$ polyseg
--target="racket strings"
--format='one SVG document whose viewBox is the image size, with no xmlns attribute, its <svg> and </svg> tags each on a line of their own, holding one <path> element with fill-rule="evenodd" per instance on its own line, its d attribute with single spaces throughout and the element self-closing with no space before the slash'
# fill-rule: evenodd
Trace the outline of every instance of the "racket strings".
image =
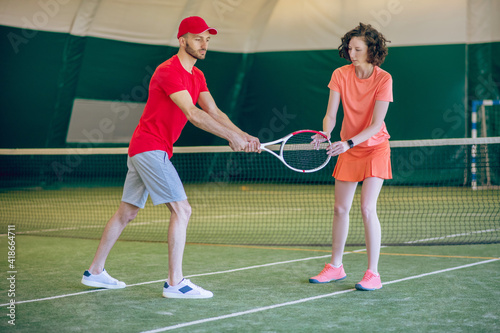
<svg viewBox="0 0 500 333">
<path fill-rule="evenodd" d="M 313 137 L 314 133 L 308 132 L 299 133 L 291 137 L 284 143 L 283 150 L 283 158 L 288 165 L 297 169 L 306 171 L 315 169 L 320 167 L 328 161 L 329 157 L 325 152 L 330 142 L 326 141 L 321 143 L 316 147 L 313 144 Z"/>
</svg>

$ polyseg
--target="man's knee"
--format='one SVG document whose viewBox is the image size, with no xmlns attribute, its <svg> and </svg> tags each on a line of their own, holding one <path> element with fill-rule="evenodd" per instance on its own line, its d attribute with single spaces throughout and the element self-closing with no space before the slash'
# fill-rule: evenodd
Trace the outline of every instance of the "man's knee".
<svg viewBox="0 0 500 333">
<path fill-rule="evenodd" d="M 181 205 L 178 215 L 179 213 L 180 215 L 188 220 L 189 220 L 190 217 L 192 213 L 192 208 L 190 204 L 186 201 Z"/>
<path fill-rule="evenodd" d="M 192 210 L 191 206 L 187 200 L 176 202 L 175 202 L 167 204 L 172 213 L 176 215 L 180 218 L 187 221 L 190 217 L 192 212 Z"/>
<path fill-rule="evenodd" d="M 128 223 L 135 219 L 140 209 L 139 207 L 123 202 L 121 202 L 118 212 L 120 219 L 123 223 Z"/>
</svg>

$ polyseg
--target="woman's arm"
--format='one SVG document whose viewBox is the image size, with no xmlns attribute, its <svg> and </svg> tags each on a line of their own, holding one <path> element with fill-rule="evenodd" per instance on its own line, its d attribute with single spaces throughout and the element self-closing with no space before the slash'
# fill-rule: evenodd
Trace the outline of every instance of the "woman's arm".
<svg viewBox="0 0 500 333">
<path fill-rule="evenodd" d="M 331 133 L 335 126 L 336 122 L 336 118 L 340 102 L 340 93 L 336 91 L 331 90 L 330 92 L 326 115 L 323 120 L 323 131 L 327 136 L 330 140 Z"/>
<path fill-rule="evenodd" d="M 327 139 L 322 136 L 318 134 L 313 135 L 312 138 L 313 139 L 312 143 L 317 150 L 321 144 L 320 143 L 324 142 L 331 137 L 331 133 L 335 126 L 336 122 L 336 118 L 340 101 L 340 93 L 332 90 L 330 90 L 329 100 L 325 117 L 323 119 L 323 133 L 326 135 Z"/>
<path fill-rule="evenodd" d="M 356 145 L 363 142 L 367 140 L 379 132 L 381 128 L 388 110 L 389 102 L 385 101 L 376 101 L 374 108 L 372 121 L 370 125 L 365 129 L 355 136 L 350 139 Z"/>
<path fill-rule="evenodd" d="M 365 129 L 355 136 L 349 139 L 353 142 L 354 146 L 363 142 L 367 140 L 378 132 L 382 126 L 384 120 L 388 110 L 389 102 L 385 101 L 376 101 L 374 107 L 372 121 L 370 125 Z M 350 148 L 347 141 L 339 141 L 332 144 L 329 150 L 327 151 L 329 155 L 334 156 L 338 155 L 346 151 Z"/>
</svg>

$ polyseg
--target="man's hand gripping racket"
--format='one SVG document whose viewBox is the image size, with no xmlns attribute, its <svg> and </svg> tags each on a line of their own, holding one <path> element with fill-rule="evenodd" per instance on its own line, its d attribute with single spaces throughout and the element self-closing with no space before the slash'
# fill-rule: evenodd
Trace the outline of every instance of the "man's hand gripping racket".
<svg viewBox="0 0 500 333">
<path fill-rule="evenodd" d="M 331 158 L 327 153 L 327 148 L 332 144 L 327 136 L 321 132 L 310 130 L 301 130 L 292 133 L 278 140 L 261 144 L 260 149 L 268 152 L 276 157 L 290 169 L 302 173 L 308 173 L 317 171 L 326 166 Z"/>
</svg>

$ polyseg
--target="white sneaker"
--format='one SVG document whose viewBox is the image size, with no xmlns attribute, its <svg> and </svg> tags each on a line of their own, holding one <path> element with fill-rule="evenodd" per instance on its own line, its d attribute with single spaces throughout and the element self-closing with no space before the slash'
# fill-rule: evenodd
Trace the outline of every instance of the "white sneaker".
<svg viewBox="0 0 500 333">
<path fill-rule="evenodd" d="M 213 293 L 202 288 L 198 286 L 193 283 L 188 279 L 183 279 L 179 284 L 175 286 L 170 286 L 166 281 L 163 289 L 163 297 L 168 298 L 187 298 L 192 299 L 211 298 L 213 295 Z"/>
<path fill-rule="evenodd" d="M 119 289 L 127 287 L 125 283 L 114 278 L 109 275 L 104 269 L 102 273 L 95 275 L 91 274 L 88 270 L 84 272 L 81 283 L 87 286 L 100 288 L 113 289 Z"/>
</svg>

